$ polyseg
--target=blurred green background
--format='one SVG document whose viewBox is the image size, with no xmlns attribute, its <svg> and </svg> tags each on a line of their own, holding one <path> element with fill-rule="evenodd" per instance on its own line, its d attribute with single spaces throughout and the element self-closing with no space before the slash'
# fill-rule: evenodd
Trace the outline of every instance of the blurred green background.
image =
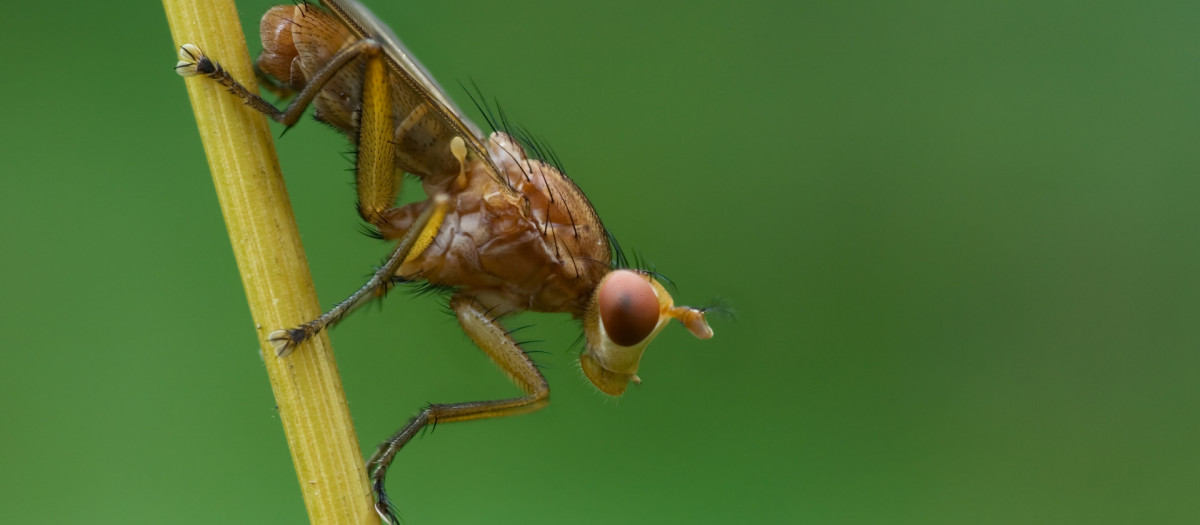
<svg viewBox="0 0 1200 525">
<path fill-rule="evenodd" d="M 390 485 L 407 523 L 1200 523 L 1200 207 L 1200 5 L 1195 2 L 562 2 L 542 0 L 473 3 L 370 1 L 461 105 L 468 105 L 458 82 L 473 79 L 515 119 L 548 140 L 627 250 L 636 250 L 677 283 L 680 303 L 729 302 L 737 319 L 714 319 L 715 339 L 698 342 L 676 325 L 663 333 L 642 362 L 643 385 L 616 401 L 595 393 L 575 365 L 576 322 L 554 315 L 523 316 L 554 392 L 550 408 L 519 418 L 443 426 L 401 452 Z M 0 523 L 301 523 L 306 517 L 182 80 L 171 72 L 176 54 L 159 3 L 18 2 L 6 6 L 0 41 L 3 161 L 0 376 Z M 395 295 L 333 331 L 334 345 L 364 451 L 370 451 L 424 403 L 508 396 L 517 390 L 466 340 L 436 298 Z M 322 304 L 331 306 L 358 286 L 390 247 L 357 234 L 346 139 L 307 119 L 277 143 Z M 247 0 L 240 8 L 255 53 L 258 17 L 272 2 Z"/>
</svg>

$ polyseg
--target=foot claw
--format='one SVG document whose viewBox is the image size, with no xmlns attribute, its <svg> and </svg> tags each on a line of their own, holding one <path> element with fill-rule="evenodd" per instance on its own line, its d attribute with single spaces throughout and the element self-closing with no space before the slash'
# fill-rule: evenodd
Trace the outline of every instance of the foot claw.
<svg viewBox="0 0 1200 525">
<path fill-rule="evenodd" d="M 376 512 L 379 516 L 382 523 L 389 525 L 394 525 L 394 523 L 390 517 L 391 512 L 385 504 L 377 502 L 374 507 Z"/>
<path fill-rule="evenodd" d="M 376 500 L 374 507 L 382 522 L 389 525 L 393 525 L 398 524 L 399 520 L 396 514 L 396 510 L 387 496 L 383 488 L 383 479 L 375 479 L 372 484 Z"/>
<path fill-rule="evenodd" d="M 291 353 L 304 339 L 304 330 L 300 328 L 292 328 L 294 329 L 278 330 L 271 332 L 268 336 L 268 341 L 271 342 L 276 353 L 277 357 L 283 357 Z"/>
<path fill-rule="evenodd" d="M 203 53 L 198 46 L 189 43 L 180 46 L 179 53 L 180 58 L 175 67 L 175 71 L 180 75 L 186 77 L 195 76 L 203 74 L 211 74 L 217 70 L 216 64 Z"/>
</svg>

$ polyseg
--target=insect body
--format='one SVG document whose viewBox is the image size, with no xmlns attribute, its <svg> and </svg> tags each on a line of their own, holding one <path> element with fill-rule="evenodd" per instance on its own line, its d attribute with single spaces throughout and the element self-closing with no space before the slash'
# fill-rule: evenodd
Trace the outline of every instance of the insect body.
<svg viewBox="0 0 1200 525">
<path fill-rule="evenodd" d="M 507 132 L 495 132 L 486 138 L 458 110 L 422 66 L 367 9 L 353 0 L 324 1 L 325 10 L 308 4 L 273 7 L 260 23 L 264 50 L 257 64 L 277 92 L 295 94 L 294 102 L 281 111 L 241 85 L 193 44 L 182 45 L 177 70 L 186 76 L 203 75 L 220 83 L 260 112 L 292 126 L 310 103 L 317 118 L 346 133 L 357 148 L 356 184 L 359 214 L 384 238 L 398 241 L 388 260 L 360 290 L 313 322 L 270 334 L 281 356 L 362 304 L 381 295 L 395 281 L 424 281 L 454 290 L 449 303 L 465 332 L 525 393 L 510 399 L 429 405 L 380 447 L 368 463 L 381 517 L 395 522 L 382 482 L 393 457 L 426 424 L 512 415 L 539 408 L 548 401 L 549 387 L 534 364 L 497 319 L 517 311 L 566 312 L 582 321 L 587 346 L 579 358 L 583 372 L 596 387 L 610 395 L 621 395 L 630 382 L 640 382 L 637 372 L 644 348 L 671 319 L 678 319 L 698 338 L 712 337 L 702 309 L 675 306 L 669 293 L 647 272 L 622 268 L 605 229 L 584 194 L 558 167 L 526 155 L 525 149 Z M 429 199 L 395 207 L 402 171 L 418 177 Z"/>
</svg>

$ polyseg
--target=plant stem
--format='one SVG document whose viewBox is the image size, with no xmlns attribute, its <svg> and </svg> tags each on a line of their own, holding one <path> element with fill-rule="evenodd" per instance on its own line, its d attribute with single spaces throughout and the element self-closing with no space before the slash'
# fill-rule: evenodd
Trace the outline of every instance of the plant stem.
<svg viewBox="0 0 1200 525">
<path fill-rule="evenodd" d="M 277 357 L 265 337 L 274 329 L 296 326 L 319 315 L 320 311 L 266 119 L 209 79 L 196 76 L 185 81 L 251 310 L 266 368 L 311 522 L 317 524 L 378 524 L 360 450 L 327 336 L 321 333 L 286 357 Z M 193 43 L 218 62 L 252 91 L 257 87 L 233 0 L 163 0 L 175 44 Z M 168 74 L 169 61 L 164 59 L 163 74 Z"/>
</svg>

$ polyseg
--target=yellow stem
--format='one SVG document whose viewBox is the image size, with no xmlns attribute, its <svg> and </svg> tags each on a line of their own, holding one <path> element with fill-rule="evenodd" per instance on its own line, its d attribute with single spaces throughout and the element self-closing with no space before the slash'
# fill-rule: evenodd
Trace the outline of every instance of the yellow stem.
<svg viewBox="0 0 1200 525">
<path fill-rule="evenodd" d="M 276 357 L 265 336 L 273 330 L 298 325 L 321 314 L 266 120 L 210 79 L 195 76 L 185 81 L 255 324 L 259 343 L 311 522 L 315 524 L 378 524 L 358 443 L 328 339 L 323 333 L 284 358 Z M 233 0 L 163 0 L 175 44 L 194 43 L 250 89 L 255 90 L 255 79 Z M 164 53 L 163 75 L 172 62 Z"/>
</svg>

